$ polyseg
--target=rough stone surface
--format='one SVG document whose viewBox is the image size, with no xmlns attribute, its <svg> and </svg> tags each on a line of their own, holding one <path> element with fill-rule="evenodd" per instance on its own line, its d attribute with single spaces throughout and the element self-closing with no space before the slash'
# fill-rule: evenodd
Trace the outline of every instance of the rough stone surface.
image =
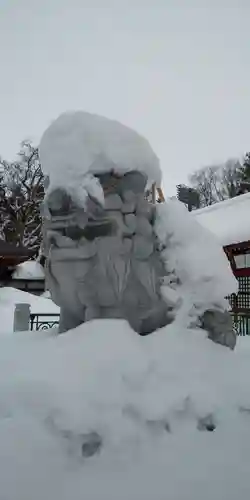
<svg viewBox="0 0 250 500">
<path fill-rule="evenodd" d="M 120 235 L 122 238 L 122 236 L 124 232 L 124 219 L 122 213 L 119 211 L 115 211 L 111 210 L 113 211 L 108 211 L 108 215 L 110 220 L 113 222 L 114 226 L 114 231 L 117 236 Z"/>
<path fill-rule="evenodd" d="M 134 200 L 130 201 L 128 201 L 123 203 L 122 208 L 122 212 L 123 214 L 127 214 L 134 213 L 135 211 L 136 204 Z"/>
<path fill-rule="evenodd" d="M 107 211 L 110 210 L 121 210 L 122 206 L 122 202 L 121 197 L 117 194 L 111 194 L 106 197 L 105 198 L 105 208 Z"/>
<path fill-rule="evenodd" d="M 146 218 L 141 215 L 137 215 L 136 220 L 136 233 L 145 237 L 151 238 L 152 237 L 152 233 L 153 231 L 152 226 L 149 222 L 147 218 Z"/>
<path fill-rule="evenodd" d="M 133 250 L 134 256 L 136 259 L 143 260 L 147 260 L 152 253 L 153 251 L 153 242 L 149 239 L 143 237 L 143 236 L 139 235 L 135 235 L 133 239 Z"/>
<path fill-rule="evenodd" d="M 153 221 L 154 211 L 154 206 L 151 204 L 147 202 L 148 201 L 144 199 L 144 196 L 138 196 L 137 199 L 136 211 L 137 215 L 142 215 L 140 216 L 145 217 L 151 222 Z"/>
<path fill-rule="evenodd" d="M 138 197 L 132 190 L 129 190 L 122 193 L 122 198 L 125 204 L 126 203 L 133 203 L 135 207 L 136 206 L 136 202 Z M 136 209 L 132 210 L 135 211 L 135 210 Z"/>
<path fill-rule="evenodd" d="M 155 207 L 144 198 L 146 183 L 145 176 L 138 172 L 130 172 L 122 177 L 106 174 L 98 175 L 104 191 L 105 199 L 105 211 L 92 199 L 88 201 L 86 210 L 76 206 L 75 201 L 66 196 L 63 190 L 51 192 L 43 207 L 44 220 L 43 231 L 44 236 L 43 249 L 46 259 L 46 271 L 47 287 L 50 291 L 52 298 L 61 308 L 59 331 L 63 332 L 75 327 L 83 322 L 98 318 L 119 318 L 126 319 L 134 330 L 142 335 L 146 335 L 172 322 L 175 316 L 173 304 L 161 295 L 161 285 L 167 273 L 153 228 L 155 216 Z M 201 319 L 202 327 L 207 330 L 209 338 L 218 343 L 234 348 L 236 339 L 232 326 L 231 317 L 227 312 L 216 311 L 206 311 Z"/>
<path fill-rule="evenodd" d="M 129 172 L 122 177 L 119 184 L 118 188 L 118 192 L 124 197 L 124 193 L 131 191 L 132 192 L 136 195 L 139 194 L 144 193 L 147 182 L 147 179 L 145 175 L 140 172 L 136 171 L 132 171 L 134 172 Z"/>
<path fill-rule="evenodd" d="M 125 226 L 127 226 L 123 229 L 126 231 L 126 235 L 127 233 L 132 235 L 133 234 L 136 232 L 137 223 L 135 214 L 126 214 L 124 217 Z"/>
<path fill-rule="evenodd" d="M 75 328 L 81 324 L 85 321 L 85 313 L 83 316 L 83 320 L 81 316 L 77 317 L 76 313 L 72 314 L 71 310 L 67 309 L 69 308 L 62 307 L 60 311 L 60 314 L 59 329 L 61 333 L 68 331 L 70 329 Z"/>
</svg>

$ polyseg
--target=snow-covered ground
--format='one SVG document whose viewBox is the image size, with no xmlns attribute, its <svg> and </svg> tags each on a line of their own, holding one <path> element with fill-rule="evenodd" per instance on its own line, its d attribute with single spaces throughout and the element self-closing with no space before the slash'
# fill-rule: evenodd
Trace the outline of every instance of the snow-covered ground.
<svg viewBox="0 0 250 500">
<path fill-rule="evenodd" d="M 180 329 L 175 324 L 147 337 L 138 337 L 124 321 L 96 320 L 58 337 L 30 332 L 0 337 L 0 498 L 4 500 L 81 500 L 85 498 L 89 500 L 201 500 L 246 500 L 250 493 L 249 463 L 250 459 L 250 339 L 241 339 L 235 352 L 208 341 L 204 332 Z M 101 447 L 98 453 L 90 458 L 82 458 L 81 448 L 89 432 L 95 432 L 100 436 Z M 204 429 L 204 421 L 217 427 L 212 433 Z"/>
<path fill-rule="evenodd" d="M 173 324 L 146 337 L 141 337 L 131 330 L 126 322 L 117 320 L 95 320 L 59 336 L 50 331 L 42 332 L 11 333 L 15 302 L 29 302 L 33 312 L 59 312 L 51 300 L 8 288 L 0 289 L 1 334 L 0 339 L 0 500 L 113 500 L 246 500 L 250 493 L 249 463 L 250 459 L 250 342 L 248 338 L 241 338 L 235 351 L 218 345 L 207 339 L 206 332 L 186 328 L 193 305 L 203 308 L 213 298 L 224 300 L 224 294 L 236 286 L 226 259 L 218 242 L 198 225 L 179 202 L 159 208 L 156 230 L 161 236 L 167 268 L 181 278 L 181 285 L 170 280 L 163 284 L 168 296 L 170 290 L 181 298 L 187 297 Z M 96 454 L 86 457 L 86 451 L 90 450 L 89 436 L 95 439 Z"/>
</svg>

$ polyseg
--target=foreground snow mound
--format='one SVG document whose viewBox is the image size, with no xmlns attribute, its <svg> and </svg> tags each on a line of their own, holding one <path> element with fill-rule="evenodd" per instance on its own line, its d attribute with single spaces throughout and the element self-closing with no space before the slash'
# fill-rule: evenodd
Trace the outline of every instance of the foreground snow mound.
<svg viewBox="0 0 250 500">
<path fill-rule="evenodd" d="M 100 186 L 92 174 L 112 171 L 118 174 L 123 174 L 132 170 L 137 170 L 145 173 L 149 182 L 156 182 L 159 186 L 161 182 L 161 172 L 158 159 L 147 141 L 136 132 L 116 121 L 82 111 L 63 113 L 52 123 L 44 133 L 39 148 L 39 153 L 43 171 L 50 179 L 50 190 L 59 187 L 65 188 L 84 205 L 84 194 L 85 190 L 103 202 Z"/>
<path fill-rule="evenodd" d="M 221 500 L 246 499 L 250 490 L 249 470 L 250 448 L 250 401 L 249 384 L 250 349 L 244 350 L 241 345 L 234 353 L 209 341 L 203 331 L 180 329 L 174 324 L 150 336 L 142 338 L 134 333 L 125 322 L 116 320 L 91 322 L 58 337 L 29 333 L 0 337 L 0 472 L 1 498 L 8 500 L 55 500 L 106 499 L 137 500 L 168 499 L 173 500 L 216 499 Z"/>
</svg>

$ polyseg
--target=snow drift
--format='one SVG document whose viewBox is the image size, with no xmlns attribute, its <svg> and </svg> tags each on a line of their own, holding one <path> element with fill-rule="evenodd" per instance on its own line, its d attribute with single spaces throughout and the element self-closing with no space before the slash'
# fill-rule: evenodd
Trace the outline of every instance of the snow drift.
<svg viewBox="0 0 250 500">
<path fill-rule="evenodd" d="M 245 500 L 250 492 L 249 469 L 250 450 L 249 419 L 250 404 L 249 383 L 250 349 L 237 349 L 234 353 L 209 341 L 202 331 L 181 329 L 174 324 L 153 335 L 143 338 L 137 335 L 121 320 L 91 322 L 58 337 L 29 333 L 0 337 L 0 471 L 1 497 L 5 500 L 68 500 L 92 499 L 155 500 L 193 500 L 197 498 L 225 500 Z M 95 454 L 88 458 L 82 456 L 83 441 L 92 433 L 100 437 L 100 446 Z"/>
</svg>

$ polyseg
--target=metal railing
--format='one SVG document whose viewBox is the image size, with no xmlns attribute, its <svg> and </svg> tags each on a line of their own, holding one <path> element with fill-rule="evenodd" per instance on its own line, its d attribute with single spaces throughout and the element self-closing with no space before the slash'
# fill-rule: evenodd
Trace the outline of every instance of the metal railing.
<svg viewBox="0 0 250 500">
<path fill-rule="evenodd" d="M 250 335 L 250 294 L 248 290 L 240 290 L 237 294 L 233 294 L 229 297 L 226 297 L 229 301 L 231 308 L 231 312 L 234 328 L 236 329 L 238 336 L 246 336 Z"/>
<path fill-rule="evenodd" d="M 60 318 L 59 314 L 54 314 L 43 313 L 37 314 L 31 313 L 30 316 L 30 330 L 46 330 L 48 329 L 57 327 L 59 324 L 59 318 Z"/>
<path fill-rule="evenodd" d="M 42 313 L 38 314 L 30 313 L 30 330 L 46 330 L 52 328 L 58 327 L 59 323 L 59 318 L 60 318 L 59 314 L 54 314 Z M 244 314 L 242 313 L 238 314 L 232 311 L 233 324 L 239 336 L 246 336 L 250 335 L 250 314 Z"/>
<path fill-rule="evenodd" d="M 232 311 L 233 324 L 237 331 L 237 334 L 240 336 L 246 336 L 250 335 L 250 315 L 244 314 L 236 314 L 233 312 Z"/>
</svg>

